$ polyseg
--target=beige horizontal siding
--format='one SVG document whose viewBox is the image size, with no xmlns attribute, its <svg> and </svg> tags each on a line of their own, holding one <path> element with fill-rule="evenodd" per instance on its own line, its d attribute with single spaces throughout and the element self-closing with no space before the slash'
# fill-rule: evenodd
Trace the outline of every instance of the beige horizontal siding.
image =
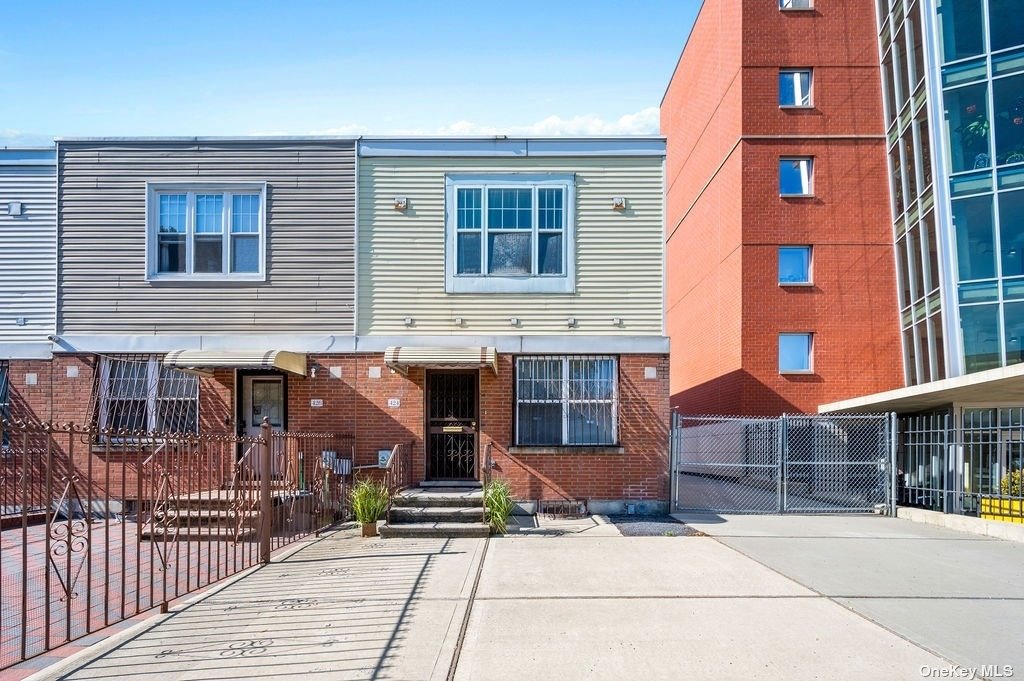
<svg viewBox="0 0 1024 681">
<path fill-rule="evenodd" d="M 54 332 L 56 307 L 56 226 L 55 171 L 54 166 L 1 166 L 0 171 L 0 342 L 43 342 Z M 24 214 L 18 217 L 8 215 L 7 204 L 13 201 L 23 202 Z M 15 324 L 18 317 L 25 318 L 25 326 Z"/>
<path fill-rule="evenodd" d="M 61 290 L 60 329 L 62 333 L 98 334 L 203 333 L 352 333 L 354 315 L 354 239 L 355 193 L 353 142 L 279 142 L 126 143 L 122 142 L 63 143 L 59 146 L 61 206 L 60 286 Z M 146 182 L 267 182 L 267 280 L 263 282 L 218 282 L 195 284 L 146 281 Z"/>
<path fill-rule="evenodd" d="M 359 334 L 390 334 L 466 335 L 515 333 L 531 335 L 561 333 L 627 335 L 663 333 L 663 172 L 660 158 L 606 157 L 500 159 L 419 158 L 360 158 L 359 199 Z M 449 294 L 445 292 L 444 236 L 445 173 L 541 172 L 574 173 L 576 178 L 576 290 L 574 294 Z M 615 212 L 610 206 L 614 196 L 626 197 L 628 210 Z M 404 212 L 393 209 L 394 196 L 407 196 L 409 208 Z M 575 316 L 579 326 L 568 330 L 566 319 Z M 511 327 L 509 317 L 520 317 L 521 327 Z M 615 316 L 625 320 L 621 328 L 611 325 Z M 405 326 L 404 317 L 416 320 L 412 329 Z M 465 320 L 463 327 L 454 326 L 456 316 Z"/>
</svg>

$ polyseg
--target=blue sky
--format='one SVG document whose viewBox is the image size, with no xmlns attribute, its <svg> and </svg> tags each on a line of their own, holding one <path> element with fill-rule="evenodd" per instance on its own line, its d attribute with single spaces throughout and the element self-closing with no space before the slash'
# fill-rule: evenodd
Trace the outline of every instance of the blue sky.
<svg viewBox="0 0 1024 681">
<path fill-rule="evenodd" d="M 657 106 L 699 7 L 700 1 L 520 0 L 513 2 L 278 1 L 154 2 L 50 2 L 43 0 L 0 0 L 4 28 L 0 33 L 0 145 L 44 143 L 54 136 L 101 135 L 384 134 L 624 134 L 657 132 Z"/>
</svg>

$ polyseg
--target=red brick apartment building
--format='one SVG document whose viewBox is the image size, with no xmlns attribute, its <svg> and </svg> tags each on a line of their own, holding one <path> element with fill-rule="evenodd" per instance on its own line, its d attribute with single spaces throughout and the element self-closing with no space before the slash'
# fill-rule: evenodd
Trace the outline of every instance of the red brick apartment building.
<svg viewBox="0 0 1024 681">
<path fill-rule="evenodd" d="M 671 340 L 671 405 L 680 412 L 763 415 L 816 411 L 819 404 L 903 385 L 885 151 L 873 3 L 867 0 L 705 0 L 661 103 L 661 131 L 667 138 L 666 184 L 667 330 Z"/>
</svg>

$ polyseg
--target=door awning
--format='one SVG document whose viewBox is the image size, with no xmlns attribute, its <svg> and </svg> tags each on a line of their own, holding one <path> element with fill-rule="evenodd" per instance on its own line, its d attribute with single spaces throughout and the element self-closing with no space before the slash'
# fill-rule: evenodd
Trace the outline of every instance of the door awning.
<svg viewBox="0 0 1024 681">
<path fill-rule="evenodd" d="M 180 350 L 170 352 L 163 358 L 163 366 L 189 371 L 201 371 L 219 368 L 246 369 L 275 369 L 303 376 L 306 376 L 306 354 L 279 350 L 259 351 L 222 351 Z"/>
<path fill-rule="evenodd" d="M 407 373 L 408 367 L 415 366 L 440 369 L 455 369 L 490 368 L 497 374 L 497 353 L 495 347 L 441 347 L 419 346 L 390 346 L 385 349 L 385 363 L 390 367 L 402 373 Z"/>
</svg>

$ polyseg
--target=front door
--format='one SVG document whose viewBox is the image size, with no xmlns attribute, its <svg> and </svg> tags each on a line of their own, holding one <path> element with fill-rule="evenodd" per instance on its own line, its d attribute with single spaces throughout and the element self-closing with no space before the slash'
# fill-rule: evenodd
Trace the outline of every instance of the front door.
<svg viewBox="0 0 1024 681">
<path fill-rule="evenodd" d="M 431 480 L 476 480 L 476 459 L 478 439 L 478 372 L 427 371 L 427 425 L 426 477 Z"/>
<path fill-rule="evenodd" d="M 250 437 L 260 437 L 263 419 L 268 417 L 271 427 L 278 431 L 284 429 L 284 381 L 283 376 L 276 375 L 254 376 L 247 375 L 242 377 L 242 391 L 241 434 Z"/>
</svg>

